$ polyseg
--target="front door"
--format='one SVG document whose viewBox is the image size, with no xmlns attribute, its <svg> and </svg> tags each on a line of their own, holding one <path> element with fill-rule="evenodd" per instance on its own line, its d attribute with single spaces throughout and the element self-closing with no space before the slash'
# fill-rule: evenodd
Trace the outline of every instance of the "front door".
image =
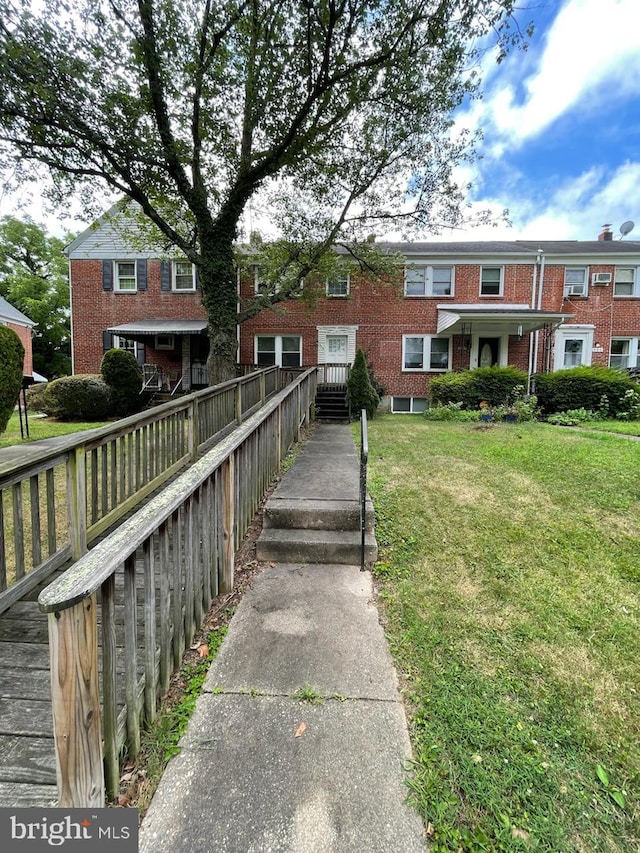
<svg viewBox="0 0 640 853">
<path fill-rule="evenodd" d="M 500 337 L 479 337 L 478 342 L 478 367 L 491 367 L 500 364 Z"/>
<path fill-rule="evenodd" d="M 347 369 L 341 365 L 348 365 L 348 358 L 347 353 L 348 339 L 347 335 L 335 334 L 328 334 L 326 337 L 326 356 L 325 375 L 324 380 L 325 384 L 345 384 L 347 377 Z"/>
</svg>

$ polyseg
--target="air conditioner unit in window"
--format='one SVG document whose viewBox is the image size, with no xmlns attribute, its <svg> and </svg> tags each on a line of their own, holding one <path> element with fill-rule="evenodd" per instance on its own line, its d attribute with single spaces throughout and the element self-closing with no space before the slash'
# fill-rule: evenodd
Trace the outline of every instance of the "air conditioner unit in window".
<svg viewBox="0 0 640 853">
<path fill-rule="evenodd" d="M 579 284 L 573 284 L 565 286 L 565 296 L 585 296 L 585 287 L 583 283 Z"/>
<path fill-rule="evenodd" d="M 612 277 L 611 273 L 594 273 L 592 276 L 592 284 L 600 286 L 607 285 L 611 283 Z"/>
</svg>

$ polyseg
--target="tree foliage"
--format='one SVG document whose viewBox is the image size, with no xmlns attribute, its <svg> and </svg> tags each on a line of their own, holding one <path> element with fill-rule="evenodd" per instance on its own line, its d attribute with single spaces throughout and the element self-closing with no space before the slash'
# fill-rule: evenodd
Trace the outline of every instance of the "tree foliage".
<svg viewBox="0 0 640 853">
<path fill-rule="evenodd" d="M 18 399 L 23 381 L 23 370 L 24 348 L 17 334 L 10 328 L 0 325 L 0 433 L 4 432 Z"/>
<path fill-rule="evenodd" d="M 512 0 L 188 0 L 42 0 L 34 11 L 30 0 L 0 0 L 0 155 L 21 180 L 38 173 L 33 164 L 43 165 L 53 178 L 52 191 L 57 200 L 80 190 L 88 206 L 105 188 L 136 203 L 162 243 L 176 249 L 197 265 L 210 330 L 210 378 L 223 379 L 231 370 L 237 345 L 235 325 L 265 307 L 297 294 L 300 282 L 338 242 L 346 246 L 356 262 L 367 265 L 372 249 L 365 236 L 395 224 L 408 231 L 457 224 L 461 219 L 465 191 L 451 179 L 454 166 L 472 155 L 472 139 L 451 133 L 451 113 L 466 98 L 478 93 L 480 48 L 497 45 L 498 58 L 522 35 L 511 18 Z M 282 238 L 279 274 L 283 285 L 237 308 L 234 247 L 244 209 L 255 198 L 262 200 Z"/>
<path fill-rule="evenodd" d="M 346 402 L 352 417 L 359 418 L 361 410 L 366 410 L 368 418 L 373 418 L 379 404 L 380 399 L 371 379 L 365 356 L 362 350 L 358 349 L 350 371 L 347 385 Z"/>
<path fill-rule="evenodd" d="M 56 237 L 48 236 L 45 229 L 27 217 L 23 220 L 10 216 L 0 218 L 0 293 L 15 307 L 35 322 L 33 345 L 33 359 L 34 369 L 49 378 L 70 373 L 70 318 L 67 262 L 62 253 L 65 241 Z"/>
<path fill-rule="evenodd" d="M 105 383 L 110 386 L 114 410 L 117 415 L 124 416 L 138 412 L 142 406 L 141 388 L 142 384 L 142 371 L 135 357 L 132 353 L 122 349 L 110 349 L 104 355 L 101 363 L 100 372 Z"/>
</svg>

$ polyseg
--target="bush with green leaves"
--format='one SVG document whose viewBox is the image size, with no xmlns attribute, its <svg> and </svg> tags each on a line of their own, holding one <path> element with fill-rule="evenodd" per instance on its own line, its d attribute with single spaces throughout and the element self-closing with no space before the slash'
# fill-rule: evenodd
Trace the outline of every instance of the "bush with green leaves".
<svg viewBox="0 0 640 853">
<path fill-rule="evenodd" d="M 452 403 L 440 404 L 430 407 L 424 412 L 424 416 L 427 420 L 440 422 L 444 421 L 475 422 L 481 419 L 481 410 L 467 410 L 462 408 L 463 403 Z"/>
<path fill-rule="evenodd" d="M 69 377 L 62 377 L 49 383 L 43 397 L 43 411 L 50 416 L 63 420 L 82 420 L 89 421 L 106 419 L 113 414 L 113 406 L 111 388 L 104 382 L 100 376 L 90 375 L 78 375 Z"/>
<path fill-rule="evenodd" d="M 136 359 L 132 353 L 122 349 L 114 348 L 107 351 L 104 355 L 101 363 L 100 372 L 105 383 L 110 386 L 114 410 L 117 415 L 124 416 L 135 413 L 141 409 L 143 400 L 141 395 L 142 381 L 142 371 Z"/>
<path fill-rule="evenodd" d="M 578 409 L 569 410 L 562 412 L 558 412 L 548 415 L 546 419 L 550 424 L 558 425 L 573 426 L 586 423 L 593 421 L 598 420 L 599 416 L 591 410 L 582 407 Z"/>
<path fill-rule="evenodd" d="M 640 386 L 625 373 L 617 369 L 600 366 L 570 368 L 552 373 L 537 374 L 534 378 L 536 394 L 543 413 L 553 413 L 584 408 L 596 413 L 602 409 L 603 397 L 606 397 L 606 413 L 612 417 L 617 417 L 618 413 L 629 411 L 629 398 L 625 396 L 629 390 L 640 391 Z"/>
<path fill-rule="evenodd" d="M 15 407 L 22 387 L 23 377 L 24 348 L 17 334 L 7 326 L 0 325 L 0 433 L 4 432 Z"/>
<path fill-rule="evenodd" d="M 365 409 L 369 418 L 373 417 L 381 400 L 372 383 L 363 350 L 358 349 L 353 364 L 351 368 L 347 385 L 346 399 L 347 405 L 352 416 L 358 418 L 362 409 Z"/>
<path fill-rule="evenodd" d="M 40 412 L 44 412 L 45 408 L 44 397 L 49 383 L 41 382 L 29 386 L 27 393 L 27 408 L 32 411 Z"/>
<path fill-rule="evenodd" d="M 502 367 L 495 366 L 444 374 L 433 378 L 430 387 L 430 396 L 433 404 L 444 404 L 450 402 L 461 402 L 466 409 L 477 409 L 483 400 L 490 406 L 502 405 L 518 386 L 526 387 L 527 381 L 527 373 L 512 366 Z"/>
</svg>

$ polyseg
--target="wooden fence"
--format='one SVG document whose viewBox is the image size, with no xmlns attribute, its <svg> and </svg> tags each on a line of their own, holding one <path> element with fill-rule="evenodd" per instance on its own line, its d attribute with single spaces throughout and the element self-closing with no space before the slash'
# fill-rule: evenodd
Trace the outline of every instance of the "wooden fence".
<svg viewBox="0 0 640 853">
<path fill-rule="evenodd" d="M 234 553 L 251 522 L 270 481 L 281 466 L 282 457 L 311 416 L 316 387 L 316 368 L 311 368 L 298 377 L 98 544 L 40 594 L 40 609 L 48 613 L 54 731 L 57 758 L 59 806 L 67 807 L 103 806 L 105 797 L 116 796 L 119 786 L 119 755 L 124 745 L 133 758 L 140 747 L 141 721 L 153 721 L 158 699 L 167 689 L 171 673 L 179 664 L 214 596 L 232 589 Z M 244 385 L 235 388 L 242 398 Z"/>
<path fill-rule="evenodd" d="M 275 366 L 191 394 L 102 428 L 57 441 L 51 449 L 34 454 L 26 444 L 24 461 L 17 460 L 0 466 L 0 613 L 4 612 L 56 569 L 72 559 L 78 559 L 97 538 L 161 485 L 208 450 L 212 445 L 258 408 L 289 380 L 289 376 Z"/>
</svg>

